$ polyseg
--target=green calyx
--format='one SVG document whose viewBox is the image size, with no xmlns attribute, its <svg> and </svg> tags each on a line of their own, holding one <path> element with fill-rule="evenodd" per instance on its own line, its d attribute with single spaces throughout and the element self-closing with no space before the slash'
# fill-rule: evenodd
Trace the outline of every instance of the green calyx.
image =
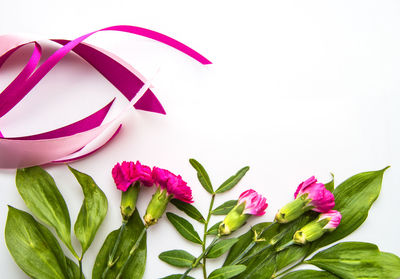
<svg viewBox="0 0 400 279">
<path fill-rule="evenodd" d="M 135 210 L 139 192 L 140 190 L 140 182 L 136 180 L 135 184 L 131 185 L 125 192 L 122 192 L 121 197 L 121 207 L 120 205 L 121 213 L 124 222 L 127 222 L 134 212 Z"/>
<path fill-rule="evenodd" d="M 164 213 L 169 202 L 172 198 L 173 196 L 168 194 L 166 190 L 159 187 L 158 187 L 149 204 L 146 210 L 146 213 L 144 217 L 145 224 L 147 227 L 155 224 L 158 220 L 163 214 Z"/>
<path fill-rule="evenodd" d="M 303 194 L 295 199 L 295 200 L 287 204 L 279 210 L 275 217 L 275 221 L 279 223 L 287 223 L 292 221 L 298 218 L 312 207 L 308 206 L 310 199 L 307 198 L 308 194 Z"/>
<path fill-rule="evenodd" d="M 248 214 L 243 214 L 243 212 L 245 208 L 245 202 L 242 203 L 237 205 L 226 215 L 226 216 L 223 222 L 220 224 L 219 229 L 219 234 L 222 235 L 228 235 L 232 233 L 234 231 L 240 228 L 246 222 L 250 215 Z"/>
<path fill-rule="evenodd" d="M 327 230 L 323 228 L 329 223 L 329 219 L 319 219 L 319 218 L 307 224 L 302 228 L 299 230 L 295 232 L 293 239 L 294 242 L 298 244 L 306 244 L 307 242 L 311 242 L 319 239 Z"/>
</svg>

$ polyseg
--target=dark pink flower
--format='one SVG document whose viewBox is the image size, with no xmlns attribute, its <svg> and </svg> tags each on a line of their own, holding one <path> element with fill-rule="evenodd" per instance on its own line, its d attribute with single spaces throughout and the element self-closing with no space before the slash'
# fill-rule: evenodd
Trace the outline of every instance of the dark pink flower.
<svg viewBox="0 0 400 279">
<path fill-rule="evenodd" d="M 140 181 L 143 185 L 148 186 L 152 186 L 153 184 L 152 173 L 150 167 L 143 165 L 138 161 L 136 163 L 132 162 L 128 162 L 124 161 L 124 162 L 116 164 L 112 170 L 112 175 L 117 188 L 125 192 L 129 187 L 132 184 L 137 181 Z"/>
<path fill-rule="evenodd" d="M 327 212 L 332 209 L 335 205 L 334 196 L 330 191 L 326 189 L 324 184 L 320 183 L 317 183 L 317 179 L 313 176 L 308 179 L 300 184 L 297 189 L 294 195 L 295 199 L 305 194 L 310 201 L 308 205 L 312 206 L 312 210 L 318 212 Z"/>
<path fill-rule="evenodd" d="M 169 195 L 173 195 L 173 197 L 180 200 L 184 202 L 191 203 L 193 202 L 192 197 L 192 193 L 191 189 L 183 179 L 180 175 L 176 175 L 167 170 L 155 167 L 153 167 L 152 176 L 154 183 L 162 189 L 166 189 Z"/>
<path fill-rule="evenodd" d="M 240 195 L 238 200 L 238 204 L 245 202 L 245 208 L 243 212 L 245 214 L 249 214 L 259 216 L 265 215 L 265 211 L 268 206 L 266 202 L 266 198 L 256 192 L 255 190 L 249 189 Z"/>
<path fill-rule="evenodd" d="M 337 228 L 341 222 L 342 216 L 340 212 L 335 210 L 331 210 L 325 213 L 321 213 L 319 216 L 319 220 L 329 219 L 327 220 L 329 220 L 328 224 L 325 225 L 323 229 L 329 230 L 333 230 Z"/>
</svg>

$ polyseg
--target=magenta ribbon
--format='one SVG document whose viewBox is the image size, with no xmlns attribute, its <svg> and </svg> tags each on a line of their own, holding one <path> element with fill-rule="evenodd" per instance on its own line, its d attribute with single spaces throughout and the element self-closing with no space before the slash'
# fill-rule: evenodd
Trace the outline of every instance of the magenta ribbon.
<svg viewBox="0 0 400 279">
<path fill-rule="evenodd" d="M 95 68 L 123 94 L 133 105 L 136 109 L 165 114 L 163 107 L 148 86 L 144 77 L 123 60 L 115 55 L 92 45 L 83 42 L 86 38 L 100 31 L 120 31 L 147 37 L 170 46 L 182 52 L 203 64 L 212 64 L 209 60 L 189 47 L 170 37 L 151 30 L 139 27 L 122 25 L 109 27 L 86 34 L 74 40 L 50 40 L 62 46 L 39 66 L 41 55 L 41 47 L 38 42 L 11 35 L 0 36 L 0 68 L 15 51 L 24 46 L 33 44 L 34 46 L 32 54 L 28 62 L 18 75 L 3 91 L 0 95 L 0 117 L 2 117 L 20 102 L 31 90 L 65 55 L 72 51 L 80 56 Z M 20 137 L 5 137 L 0 131 L 0 168 L 19 168 L 45 164 L 53 162 L 66 162 L 83 158 L 95 152 L 112 139 L 119 131 L 121 127 L 121 119 L 116 119 L 103 123 L 113 102 L 112 100 L 109 104 L 87 117 L 69 125 L 44 133 Z M 133 99 L 137 94 L 138 99 Z M 142 94 L 138 94 L 142 90 Z"/>
</svg>

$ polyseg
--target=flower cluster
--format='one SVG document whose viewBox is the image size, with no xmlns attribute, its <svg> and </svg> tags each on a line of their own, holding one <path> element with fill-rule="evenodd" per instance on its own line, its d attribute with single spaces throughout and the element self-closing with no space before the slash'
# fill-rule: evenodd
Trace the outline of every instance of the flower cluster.
<svg viewBox="0 0 400 279">
<path fill-rule="evenodd" d="M 175 198 L 187 203 L 193 203 L 192 192 L 190 188 L 180 175 L 176 175 L 167 170 L 156 167 L 151 168 L 145 165 L 142 165 L 139 161 L 135 162 L 124 162 L 116 164 L 112 170 L 112 175 L 117 188 L 123 192 L 121 198 L 121 213 L 125 221 L 127 221 L 134 211 L 136 204 L 140 186 L 145 186 L 147 187 L 156 186 L 157 190 L 149 204 L 144 218 L 147 226 L 152 225 L 161 217 L 169 201 L 173 198 Z"/>
<path fill-rule="evenodd" d="M 335 199 L 333 193 L 326 189 L 325 185 L 321 183 L 318 183 L 316 178 L 313 176 L 300 184 L 294 194 L 295 200 L 289 203 L 279 210 L 274 220 L 279 223 L 287 223 L 296 219 L 306 212 L 310 210 L 321 213 L 318 218 L 309 223 L 299 230 L 295 232 L 292 242 L 299 244 L 304 244 L 308 242 L 314 241 L 322 236 L 325 232 L 334 230 L 339 226 L 341 219 L 341 213 L 333 209 L 335 205 Z"/>
</svg>

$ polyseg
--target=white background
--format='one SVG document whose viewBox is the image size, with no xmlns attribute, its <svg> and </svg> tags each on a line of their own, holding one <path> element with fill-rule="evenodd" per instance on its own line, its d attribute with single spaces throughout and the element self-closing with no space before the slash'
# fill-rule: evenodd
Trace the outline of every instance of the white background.
<svg viewBox="0 0 400 279">
<path fill-rule="evenodd" d="M 370 215 L 362 227 L 346 239 L 376 243 L 384 251 L 400 254 L 399 227 L 400 139 L 399 115 L 400 65 L 400 3 L 396 1 L 112 1 L 39 1 L 1 1 L 0 6 L 0 34 L 15 33 L 34 33 L 36 37 L 73 39 L 88 32 L 112 25 L 129 24 L 153 29 L 183 42 L 209 58 L 214 64 L 207 67 L 162 44 L 133 35 L 116 32 L 106 32 L 94 36 L 87 41 L 118 54 L 149 78 L 161 66 L 160 72 L 154 82 L 156 94 L 167 111 L 167 116 L 137 111 L 127 117 L 122 132 L 102 150 L 88 158 L 70 165 L 91 175 L 109 198 L 108 215 L 86 257 L 84 264 L 85 275 L 89 278 L 95 257 L 106 235 L 120 224 L 119 201 L 120 193 L 114 187 L 110 172 L 115 163 L 124 160 L 138 160 L 151 166 L 155 165 L 181 174 L 192 188 L 196 206 L 206 213 L 209 197 L 199 184 L 187 159 L 194 157 L 204 164 L 216 186 L 243 166 L 248 165 L 252 168 L 237 188 L 217 198 L 217 205 L 228 199 L 233 199 L 250 186 L 267 197 L 269 206 L 266 216 L 252 220 L 243 231 L 252 223 L 271 220 L 279 207 L 291 200 L 298 183 L 314 174 L 322 181 L 328 181 L 332 171 L 338 183 L 358 172 L 381 169 L 388 165 L 393 166 L 385 173 L 381 195 L 370 211 Z M 118 101 L 112 110 L 115 114 L 126 102 L 122 95 L 98 73 L 73 55 L 69 55 L 8 115 L 0 120 L 0 130 L 7 136 L 25 135 L 44 131 L 73 122 L 95 111 L 117 95 Z M 200 253 L 199 248 L 180 237 L 164 216 L 148 233 L 148 258 L 145 279 L 159 278 L 178 271 L 157 259 L 159 253 L 173 248 L 186 249 L 196 255 Z M 64 165 L 45 167 L 54 177 L 68 204 L 74 222 L 82 201 L 80 187 Z M 3 233 L 7 212 L 7 204 L 26 209 L 15 188 L 15 170 L 0 170 L 0 228 Z M 2 236 L 0 242 L 0 269 L 5 278 L 26 278 L 10 257 Z M 8 63 L 0 73 L 0 87 L 4 87 L 22 67 L 21 63 Z M 140 196 L 139 210 L 142 215 L 153 191 L 145 189 Z M 25 61 L 26 55 L 21 51 L 15 60 Z M 217 267 L 218 262 L 210 260 L 211 266 Z M 171 205 L 168 210 L 177 212 Z"/>
</svg>

